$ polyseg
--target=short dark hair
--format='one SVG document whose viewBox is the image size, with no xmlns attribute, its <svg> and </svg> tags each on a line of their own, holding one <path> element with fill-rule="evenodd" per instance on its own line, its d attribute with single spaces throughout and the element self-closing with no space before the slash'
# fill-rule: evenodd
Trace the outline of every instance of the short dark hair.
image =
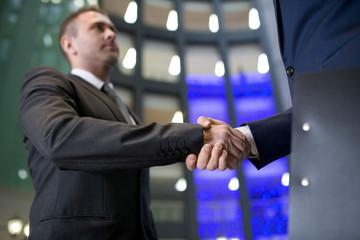
<svg viewBox="0 0 360 240">
<path fill-rule="evenodd" d="M 61 45 L 61 39 L 65 34 L 69 34 L 71 36 L 76 36 L 77 32 L 77 29 L 74 23 L 74 21 L 77 17 L 83 13 L 90 11 L 92 11 L 100 13 L 106 16 L 109 16 L 107 12 L 106 11 L 95 6 L 88 6 L 79 9 L 75 12 L 74 12 L 67 17 L 62 24 L 58 33 L 58 39 L 62 53 L 65 57 L 67 59 L 68 59 L 66 54 L 62 48 Z"/>
</svg>

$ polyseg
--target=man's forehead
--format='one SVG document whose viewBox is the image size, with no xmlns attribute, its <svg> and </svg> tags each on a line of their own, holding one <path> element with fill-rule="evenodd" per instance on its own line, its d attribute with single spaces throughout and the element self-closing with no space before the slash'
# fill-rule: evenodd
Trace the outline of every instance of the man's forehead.
<svg viewBox="0 0 360 240">
<path fill-rule="evenodd" d="M 79 15 L 77 20 L 80 22 L 86 23 L 90 23 L 90 24 L 94 22 L 104 22 L 113 25 L 113 24 L 109 18 L 109 17 L 99 12 L 93 11 L 88 11 Z"/>
</svg>

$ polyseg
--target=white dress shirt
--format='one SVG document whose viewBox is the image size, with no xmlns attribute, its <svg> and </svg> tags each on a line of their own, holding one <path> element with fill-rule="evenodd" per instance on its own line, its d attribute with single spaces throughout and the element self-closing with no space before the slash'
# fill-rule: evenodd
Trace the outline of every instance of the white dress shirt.
<svg viewBox="0 0 360 240">
<path fill-rule="evenodd" d="M 257 147 L 254 139 L 250 129 L 248 125 L 246 125 L 236 128 L 235 129 L 241 132 L 245 135 L 251 146 L 250 154 L 249 156 L 250 158 L 254 158 L 259 159 L 259 155 Z"/>
</svg>

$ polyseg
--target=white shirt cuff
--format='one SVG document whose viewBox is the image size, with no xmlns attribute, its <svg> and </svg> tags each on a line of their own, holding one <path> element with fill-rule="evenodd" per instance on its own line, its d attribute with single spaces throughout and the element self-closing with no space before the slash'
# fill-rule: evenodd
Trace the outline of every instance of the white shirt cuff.
<svg viewBox="0 0 360 240">
<path fill-rule="evenodd" d="M 234 129 L 236 129 L 241 132 L 245 135 L 251 146 L 251 148 L 249 158 L 255 158 L 259 159 L 259 155 L 257 147 L 254 139 L 250 129 L 248 125 L 244 125 Z"/>
</svg>

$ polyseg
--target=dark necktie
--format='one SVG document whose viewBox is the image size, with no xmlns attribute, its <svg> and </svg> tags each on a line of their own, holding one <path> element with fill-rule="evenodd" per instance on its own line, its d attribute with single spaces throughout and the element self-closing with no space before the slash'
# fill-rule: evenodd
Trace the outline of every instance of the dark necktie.
<svg viewBox="0 0 360 240">
<path fill-rule="evenodd" d="M 116 93 L 114 89 L 109 86 L 108 84 L 104 84 L 104 85 L 102 88 L 104 92 L 114 100 L 118 105 L 122 113 L 125 118 L 127 123 L 131 125 L 135 125 L 135 121 L 134 120 L 131 116 L 126 105 Z"/>
</svg>

